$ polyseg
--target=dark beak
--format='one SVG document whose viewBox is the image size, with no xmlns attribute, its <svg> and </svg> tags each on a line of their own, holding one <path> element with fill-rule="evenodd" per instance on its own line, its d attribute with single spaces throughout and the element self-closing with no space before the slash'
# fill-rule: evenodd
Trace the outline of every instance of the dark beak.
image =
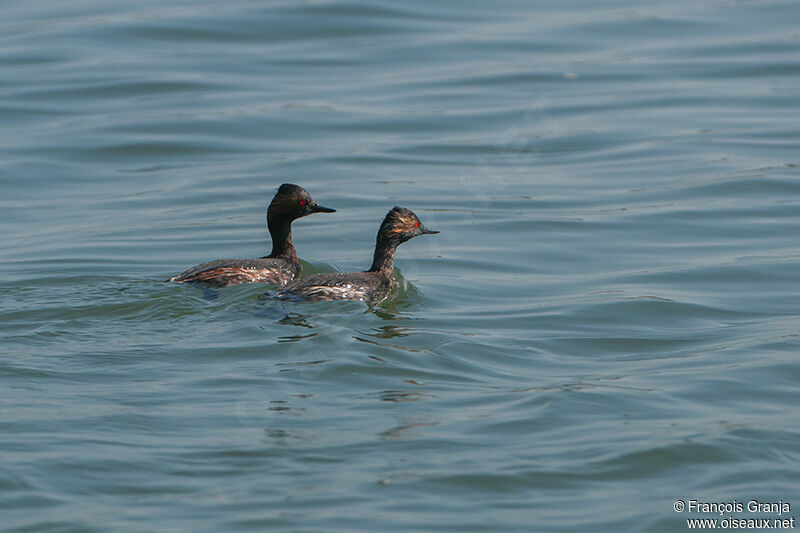
<svg viewBox="0 0 800 533">
<path fill-rule="evenodd" d="M 320 212 L 331 213 L 336 212 L 336 210 L 331 208 L 325 207 L 318 204 L 314 204 L 316 205 L 312 206 L 311 212 L 314 213 Z"/>
<path fill-rule="evenodd" d="M 440 233 L 439 231 L 430 229 L 424 226 L 421 226 L 420 230 L 421 232 L 421 234 L 436 234 Z"/>
</svg>

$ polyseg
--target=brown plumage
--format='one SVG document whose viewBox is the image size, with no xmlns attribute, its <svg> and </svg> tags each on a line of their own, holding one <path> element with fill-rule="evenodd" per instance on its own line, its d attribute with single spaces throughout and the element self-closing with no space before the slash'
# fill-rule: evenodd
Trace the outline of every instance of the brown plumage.
<svg viewBox="0 0 800 533">
<path fill-rule="evenodd" d="M 392 289 L 393 257 L 398 246 L 414 237 L 425 234 L 435 234 L 440 232 L 426 228 L 412 211 L 401 207 L 394 207 L 385 217 L 378 231 L 372 266 L 368 271 L 349 273 L 323 273 L 295 280 L 272 294 L 281 299 L 307 301 L 338 300 L 358 300 L 378 303 L 387 297 Z"/>
<path fill-rule="evenodd" d="M 291 184 L 281 184 L 267 211 L 267 226 L 272 239 L 272 252 L 267 256 L 255 259 L 223 259 L 201 264 L 191 268 L 176 276 L 170 277 L 167 281 L 181 283 L 195 283 L 215 287 L 224 287 L 241 283 L 272 283 L 282 285 L 292 280 L 303 270 L 292 241 L 291 224 L 296 219 L 318 212 L 336 212 L 333 209 L 321 206 L 313 200 L 307 191 L 301 187 Z"/>
</svg>

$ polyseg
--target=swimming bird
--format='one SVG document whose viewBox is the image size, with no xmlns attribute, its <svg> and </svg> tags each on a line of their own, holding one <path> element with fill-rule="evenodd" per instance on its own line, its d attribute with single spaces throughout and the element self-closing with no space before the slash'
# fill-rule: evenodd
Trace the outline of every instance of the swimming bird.
<svg viewBox="0 0 800 533">
<path fill-rule="evenodd" d="M 291 225 L 294 220 L 318 212 L 332 213 L 337 210 L 319 205 L 306 190 L 297 185 L 284 183 L 278 189 L 267 210 L 267 225 L 272 241 L 272 250 L 269 255 L 254 259 L 221 259 L 201 264 L 191 268 L 176 276 L 170 277 L 167 281 L 182 283 L 195 283 L 213 287 L 224 287 L 241 283 L 271 283 L 281 285 L 285 284 L 300 274 L 302 268 L 292 241 Z"/>
<path fill-rule="evenodd" d="M 395 207 L 387 213 L 378 231 L 372 265 L 369 270 L 362 272 L 340 273 L 322 273 L 294 280 L 271 295 L 284 300 L 314 301 L 331 300 L 357 300 L 378 303 L 387 297 L 393 288 L 393 259 L 398 246 L 414 237 L 425 234 L 436 234 L 440 232 L 425 227 L 414 212 L 404 207 Z"/>
</svg>

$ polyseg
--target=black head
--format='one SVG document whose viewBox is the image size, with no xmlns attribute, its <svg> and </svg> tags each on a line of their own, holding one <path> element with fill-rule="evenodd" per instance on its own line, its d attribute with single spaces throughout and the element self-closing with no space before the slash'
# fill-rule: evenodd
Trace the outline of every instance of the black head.
<svg viewBox="0 0 800 533">
<path fill-rule="evenodd" d="M 307 191 L 301 187 L 293 184 L 284 183 L 279 187 L 277 192 L 267 210 L 267 217 L 269 221 L 276 218 L 284 218 L 289 220 L 293 220 L 299 218 L 318 212 L 334 212 L 337 210 L 321 206 L 315 201 L 311 197 Z"/>
<path fill-rule="evenodd" d="M 414 237 L 425 234 L 436 234 L 440 231 L 431 230 L 424 226 L 414 212 L 408 209 L 400 207 L 394 207 L 388 212 L 381 225 L 378 234 L 378 238 L 387 240 L 391 242 L 402 243 L 407 241 Z"/>
</svg>

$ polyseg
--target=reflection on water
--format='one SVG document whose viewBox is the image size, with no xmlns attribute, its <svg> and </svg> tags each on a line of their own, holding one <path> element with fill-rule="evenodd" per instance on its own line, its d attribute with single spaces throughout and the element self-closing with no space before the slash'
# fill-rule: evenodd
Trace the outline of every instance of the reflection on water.
<svg viewBox="0 0 800 533">
<path fill-rule="evenodd" d="M 437 425 L 437 422 L 423 421 L 416 421 L 406 420 L 394 427 L 380 433 L 379 436 L 386 439 L 398 440 L 418 438 L 421 435 L 413 430 L 417 428 L 431 427 Z"/>
<path fill-rule="evenodd" d="M 401 391 L 383 391 L 379 396 L 381 401 L 392 402 L 406 402 L 417 401 L 424 397 L 424 393 Z"/>
<path fill-rule="evenodd" d="M 363 332 L 359 331 L 358 334 L 370 336 L 376 339 L 390 339 L 398 337 L 405 337 L 412 334 L 412 328 L 406 326 L 384 325 L 373 329 L 371 333 Z M 380 317 L 382 320 L 396 319 L 397 317 L 388 314 Z M 367 339 L 354 337 L 358 340 L 366 342 L 371 342 Z"/>
</svg>

